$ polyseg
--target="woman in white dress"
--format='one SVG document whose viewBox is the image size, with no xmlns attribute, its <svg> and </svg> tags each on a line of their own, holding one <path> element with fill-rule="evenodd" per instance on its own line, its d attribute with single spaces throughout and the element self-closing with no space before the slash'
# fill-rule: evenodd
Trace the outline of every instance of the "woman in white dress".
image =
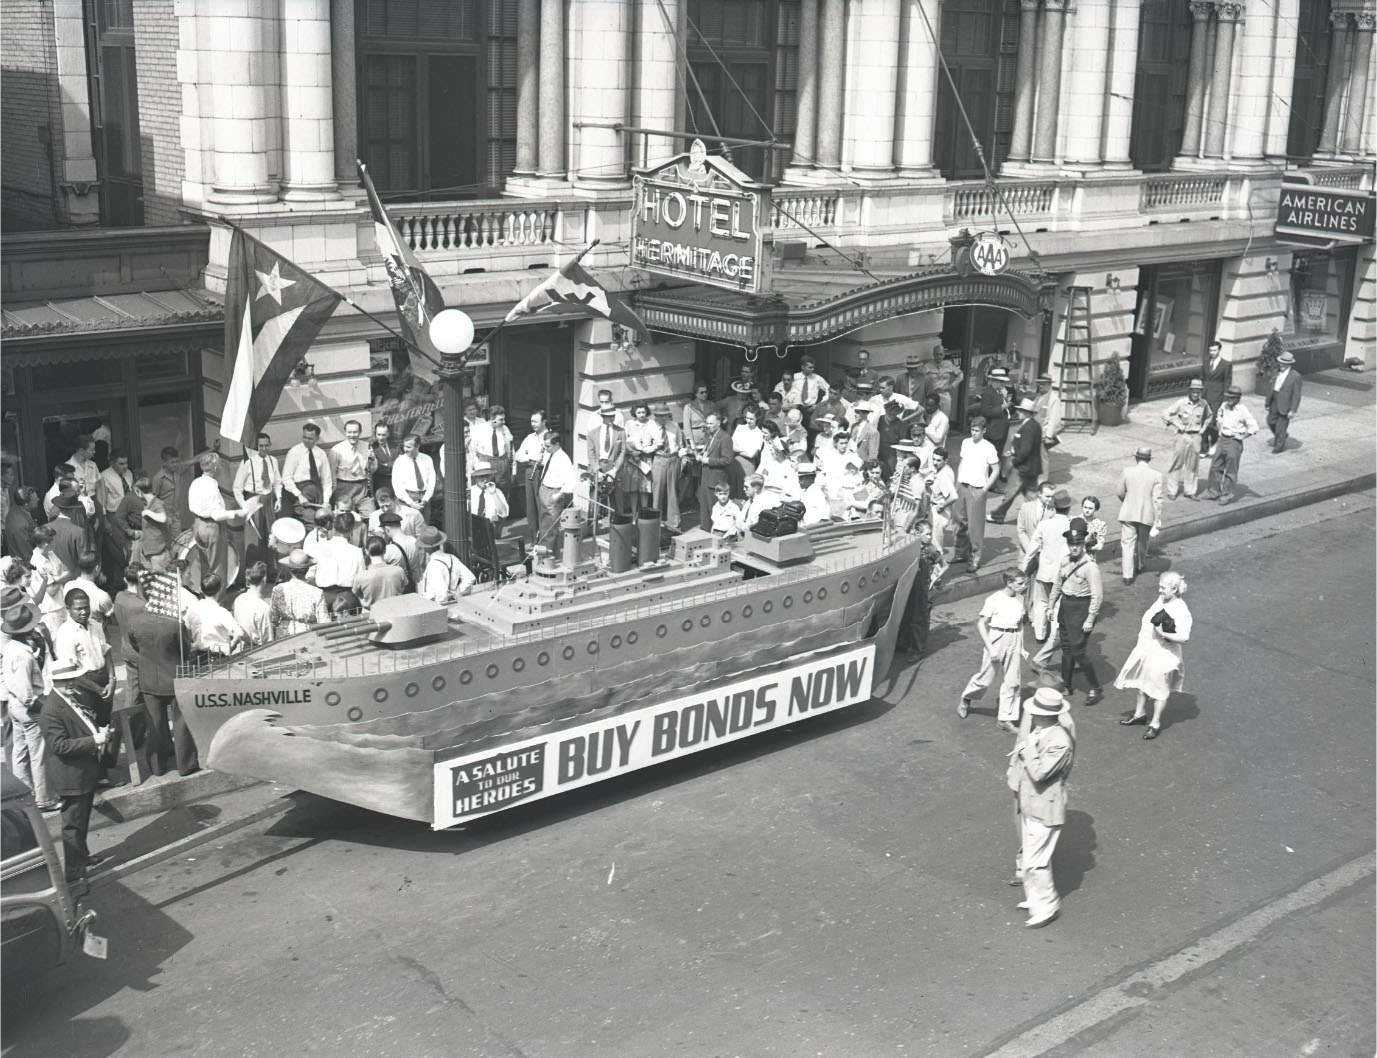
<svg viewBox="0 0 1377 1058">
<path fill-rule="evenodd" d="M 794 463 L 789 457 L 783 437 L 775 435 L 770 437 L 762 450 L 757 472 L 763 480 L 765 497 L 774 507 L 784 502 L 801 500 L 803 492 Z"/>
<path fill-rule="evenodd" d="M 1182 688 L 1184 675 L 1182 645 L 1190 639 L 1192 616 L 1183 599 L 1188 584 L 1180 574 L 1168 571 L 1159 577 L 1159 597 L 1146 611 L 1141 621 L 1138 640 L 1115 681 L 1116 688 L 1138 691 L 1134 714 L 1119 721 L 1124 726 L 1147 724 L 1143 738 L 1150 741 L 1158 736 L 1163 709 L 1170 694 Z M 1146 715 L 1149 699 L 1153 707 L 1151 719 Z"/>
<path fill-rule="evenodd" d="M 742 415 L 731 436 L 734 458 L 733 464 L 728 467 L 734 497 L 744 496 L 744 480 L 746 476 L 755 472 L 765 440 L 765 435 L 759 424 L 759 408 L 751 403 L 743 408 Z"/>
</svg>

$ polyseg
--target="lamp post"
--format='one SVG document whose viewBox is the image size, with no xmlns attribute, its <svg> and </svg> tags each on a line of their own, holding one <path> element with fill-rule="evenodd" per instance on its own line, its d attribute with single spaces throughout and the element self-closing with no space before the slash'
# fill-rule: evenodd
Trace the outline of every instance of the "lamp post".
<svg viewBox="0 0 1377 1058">
<path fill-rule="evenodd" d="M 438 373 L 442 386 L 442 421 L 444 432 L 443 466 L 444 476 L 444 518 L 455 553 L 464 564 L 469 565 L 470 540 L 466 480 L 466 461 L 463 407 L 464 401 L 463 382 L 468 350 L 473 340 L 473 325 L 468 316 L 458 309 L 446 309 L 436 315 L 429 326 L 429 335 L 441 358 Z"/>
</svg>

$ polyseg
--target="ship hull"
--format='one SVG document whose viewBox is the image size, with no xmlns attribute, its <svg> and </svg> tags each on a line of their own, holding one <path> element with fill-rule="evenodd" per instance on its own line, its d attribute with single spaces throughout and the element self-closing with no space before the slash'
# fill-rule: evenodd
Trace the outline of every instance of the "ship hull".
<svg viewBox="0 0 1377 1058">
<path fill-rule="evenodd" d="M 290 665 L 276 665 L 274 674 L 244 679 L 245 668 L 223 676 L 179 677 L 177 691 L 185 717 L 210 768 L 275 781 L 393 815 L 436 823 L 434 770 L 438 761 L 500 750 L 526 739 L 604 720 L 865 643 L 874 643 L 873 678 L 882 678 L 892 656 L 898 623 L 917 564 L 916 544 L 906 542 L 851 565 L 784 579 L 761 577 L 691 598 L 683 606 L 636 609 L 573 632 L 506 640 L 456 659 L 392 658 L 382 652 L 290 673 Z M 291 639 L 272 644 L 289 657 Z"/>
</svg>

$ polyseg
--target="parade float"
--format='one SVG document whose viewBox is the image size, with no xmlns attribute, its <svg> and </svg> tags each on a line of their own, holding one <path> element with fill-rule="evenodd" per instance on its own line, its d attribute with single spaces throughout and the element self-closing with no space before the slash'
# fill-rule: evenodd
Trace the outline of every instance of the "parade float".
<svg viewBox="0 0 1377 1058">
<path fill-rule="evenodd" d="M 424 821 L 439 829 L 865 701 L 889 669 L 908 592 L 918 568 L 919 540 L 876 518 L 730 543 L 698 529 L 673 537 L 665 551 L 657 512 L 644 510 L 635 523 L 614 520 L 605 535 L 589 536 L 578 513 L 568 511 L 556 546 L 537 554 L 528 575 L 476 588 L 446 608 L 415 594 L 380 600 L 368 617 L 329 624 L 182 672 L 175 688 L 187 723 L 212 769 L 281 783 L 390 815 Z"/>
</svg>

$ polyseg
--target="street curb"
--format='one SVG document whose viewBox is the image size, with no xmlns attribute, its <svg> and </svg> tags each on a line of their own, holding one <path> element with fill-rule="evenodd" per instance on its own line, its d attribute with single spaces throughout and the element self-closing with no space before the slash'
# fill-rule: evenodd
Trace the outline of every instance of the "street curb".
<svg viewBox="0 0 1377 1058">
<path fill-rule="evenodd" d="M 1185 522 L 1165 527 L 1155 541 L 1159 544 L 1176 542 L 1325 501 L 1377 486 L 1377 471 L 1291 491 L 1241 504 L 1222 506 L 1212 513 L 1197 516 Z M 949 584 L 937 596 L 935 601 L 945 604 L 996 591 L 1003 587 L 1003 573 L 1015 567 L 1011 557 L 1002 557 L 974 577 L 963 575 L 960 580 Z M 1101 565 L 1122 555 L 1119 539 L 1110 539 L 1096 556 Z M 1196 503 L 1215 502 L 1200 500 Z"/>
<path fill-rule="evenodd" d="M 87 881 L 92 889 L 123 878 L 189 851 L 255 823 L 283 814 L 293 806 L 285 794 L 244 816 L 218 823 L 203 830 L 186 836 L 135 858 L 117 864 L 88 876 Z M 256 785 L 259 781 L 255 780 L 245 785 Z"/>
<path fill-rule="evenodd" d="M 94 833 L 103 828 L 179 807 L 257 784 L 260 780 L 207 770 L 203 770 L 185 777 L 176 777 L 162 781 L 149 780 L 140 785 L 120 787 L 107 791 L 94 803 L 89 830 Z"/>
</svg>

